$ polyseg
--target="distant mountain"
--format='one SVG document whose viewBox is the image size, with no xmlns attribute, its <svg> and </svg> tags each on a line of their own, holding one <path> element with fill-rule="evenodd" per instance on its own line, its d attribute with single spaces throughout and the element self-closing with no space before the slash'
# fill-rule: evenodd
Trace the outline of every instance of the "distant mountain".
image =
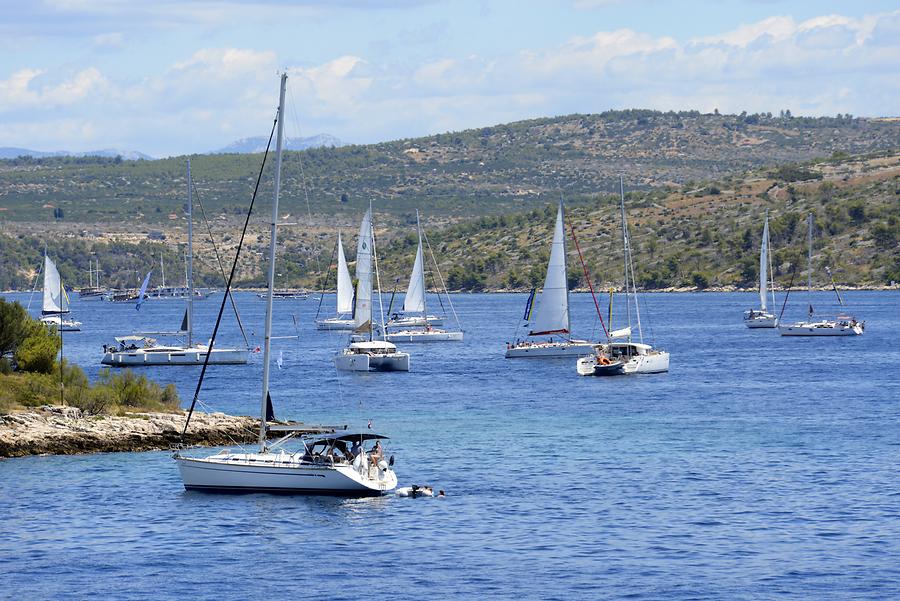
<svg viewBox="0 0 900 601">
<path fill-rule="evenodd" d="M 63 151 L 39 151 L 22 148 L 12 147 L 0 147 L 0 159 L 13 159 L 22 156 L 29 156 L 35 158 L 39 158 L 65 156 L 75 157 L 96 156 L 113 158 L 119 156 L 126 160 L 153 160 L 153 157 L 137 151 L 116 149 L 104 149 L 81 152 Z"/>
<path fill-rule="evenodd" d="M 302 138 L 286 138 L 284 146 L 285 150 L 304 150 L 309 148 L 328 147 L 339 147 L 343 145 L 341 140 L 329 134 L 320 134 L 309 137 Z M 235 153 L 239 154 L 264 152 L 268 139 L 265 137 L 259 136 L 244 138 L 236 141 L 220 149 L 212 152 L 215 154 L 222 154 Z"/>
</svg>

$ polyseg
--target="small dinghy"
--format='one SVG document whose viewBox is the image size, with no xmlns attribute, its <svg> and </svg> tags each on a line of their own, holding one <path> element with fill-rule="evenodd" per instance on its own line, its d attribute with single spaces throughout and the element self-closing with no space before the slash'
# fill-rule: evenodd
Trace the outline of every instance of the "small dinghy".
<svg viewBox="0 0 900 601">
<path fill-rule="evenodd" d="M 397 496 L 414 498 L 421 497 L 434 497 L 434 491 L 432 487 L 427 485 L 420 486 L 418 485 L 411 485 L 413 486 L 398 488 L 396 491 Z"/>
</svg>

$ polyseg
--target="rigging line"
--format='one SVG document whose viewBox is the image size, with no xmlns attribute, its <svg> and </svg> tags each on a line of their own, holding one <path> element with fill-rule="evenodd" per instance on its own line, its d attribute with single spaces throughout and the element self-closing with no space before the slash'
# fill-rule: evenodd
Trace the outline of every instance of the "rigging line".
<svg viewBox="0 0 900 601">
<path fill-rule="evenodd" d="M 462 331 L 461 323 L 453 305 L 449 292 L 437 262 L 429 239 L 426 232 L 423 230 L 422 235 L 427 247 L 442 289 L 443 289 L 448 301 L 452 313 L 457 324 L 457 328 Z M 426 324 L 427 322 L 427 315 L 426 317 Z"/>
<path fill-rule="evenodd" d="M 46 261 L 42 260 L 40 264 L 39 270 L 35 276 L 29 301 L 26 310 L 29 311 L 31 306 L 36 287 L 40 277 L 43 272 Z M 46 248 L 45 253 L 46 255 Z"/>
<path fill-rule="evenodd" d="M 312 234 L 313 225 L 309 195 L 307 182 L 305 176 L 305 172 L 302 159 L 302 152 L 297 151 L 297 155 L 298 163 L 300 167 L 301 181 L 303 191 L 306 203 L 307 210 L 308 226 Z M 299 136 L 301 129 L 299 125 L 300 121 L 291 89 L 288 87 L 288 98 L 292 116 Z M 313 258 L 316 264 L 316 271 L 321 272 L 318 248 L 316 242 L 316 236 L 312 235 L 311 250 Z"/>
<path fill-rule="evenodd" d="M 778 320 L 780 323 L 794 282 L 794 278 L 796 274 L 796 262 L 793 266 L 791 275 L 791 279 L 786 293 Z"/>
<path fill-rule="evenodd" d="M 387 341 L 386 334 L 387 336 L 384 317 L 384 310 L 378 265 L 376 244 L 375 237 L 374 217 L 372 214 L 371 229 L 372 253 L 375 270 L 376 280 L 378 288 L 379 306 L 381 322 L 381 334 L 382 340 Z M 370 204 L 370 215 L 371 213 L 371 202 Z"/>
<path fill-rule="evenodd" d="M 331 257 L 322 287 L 316 313 L 314 320 L 317 320 L 319 316 L 325 293 L 330 276 L 330 265 L 335 261 L 338 248 L 338 242 L 336 241 Z M 336 281 L 337 279 L 337 268 L 336 270 Z"/>
<path fill-rule="evenodd" d="M 206 226 L 209 238 L 213 248 L 219 270 L 223 278 L 223 282 L 227 282 L 225 271 L 221 259 L 219 251 L 211 230 L 211 225 L 206 215 L 199 192 L 193 179 L 191 183 L 202 217 Z M 249 351 L 250 344 L 242 323 L 240 315 L 232 293 L 229 291 L 227 294 L 233 310 L 242 336 L 244 340 L 245 346 Z"/>
<path fill-rule="evenodd" d="M 603 320 L 601 312 L 588 270 L 581 252 L 575 230 L 574 226 L 570 219 L 569 225 L 578 255 L 580 261 L 582 266 L 586 281 L 587 281 L 589 288 L 603 332 L 609 342 L 609 334 Z"/>
<path fill-rule="evenodd" d="M 203 381 L 213 349 L 215 340 L 224 310 L 225 304 L 229 295 L 235 274 L 244 240 L 247 231 L 263 173 L 264 168 L 278 121 L 279 116 L 277 110 L 268 141 L 249 206 L 227 283 L 216 321 L 192 401 L 181 436 L 182 442 L 199 395 Z"/>
</svg>

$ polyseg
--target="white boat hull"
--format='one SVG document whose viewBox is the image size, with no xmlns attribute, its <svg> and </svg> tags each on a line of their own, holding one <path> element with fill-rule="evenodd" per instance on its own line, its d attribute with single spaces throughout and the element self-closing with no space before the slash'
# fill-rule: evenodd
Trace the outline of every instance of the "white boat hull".
<svg viewBox="0 0 900 601">
<path fill-rule="evenodd" d="M 308 463 L 295 460 L 292 455 L 280 454 L 223 454 L 205 458 L 175 457 L 186 490 L 244 493 L 255 492 L 326 495 L 363 496 L 377 496 L 393 490 L 397 484 L 396 474 L 390 469 L 383 469 L 373 466 L 356 468 L 349 464 L 337 465 Z"/>
<path fill-rule="evenodd" d="M 596 344 L 584 341 L 586 342 L 554 342 L 512 345 L 508 346 L 505 353 L 505 358 L 556 358 L 579 357 L 593 354 L 595 351 Z"/>
<path fill-rule="evenodd" d="M 340 331 L 353 330 L 355 327 L 355 323 L 353 319 L 330 318 L 322 320 L 316 320 L 316 328 L 319 330 L 342 330 Z"/>
<path fill-rule="evenodd" d="M 208 351 L 193 349 L 189 349 L 158 352 L 148 352 L 142 349 L 128 351 L 118 351 L 106 352 L 101 360 L 101 364 L 119 367 L 154 366 L 171 365 L 204 365 Z M 217 349 L 213 348 L 208 364 L 214 365 L 233 364 L 247 364 L 249 351 L 241 349 Z"/>
<path fill-rule="evenodd" d="M 749 329 L 766 328 L 776 328 L 778 324 L 778 319 L 773 315 L 765 313 L 761 314 L 758 313 L 751 317 L 744 316 L 744 323 Z"/>
<path fill-rule="evenodd" d="M 824 322 L 819 323 L 801 323 L 778 327 L 780 336 L 855 336 L 863 334 L 865 328 L 860 324 L 847 324 Z"/>
<path fill-rule="evenodd" d="M 343 371 L 381 372 L 396 371 L 409 372 L 410 354 L 398 352 L 397 353 L 381 354 L 349 353 L 342 353 L 335 356 L 334 361 L 337 369 Z"/>
<path fill-rule="evenodd" d="M 59 332 L 80 332 L 81 330 L 80 326 L 81 322 L 72 320 L 62 319 L 57 316 L 41 317 L 41 322 L 48 326 L 55 326 Z"/>
<path fill-rule="evenodd" d="M 626 360 L 614 362 L 608 365 L 600 364 L 596 356 L 578 358 L 576 369 L 579 375 L 592 376 L 621 375 L 665 373 L 669 371 L 669 353 L 664 351 L 653 351 L 648 354 L 633 356 Z"/>
<path fill-rule="evenodd" d="M 423 330 L 419 331 L 400 331 L 387 334 L 385 338 L 391 342 L 395 342 L 413 343 L 422 342 L 463 341 L 463 332 L 459 331 L 450 331 L 436 330 L 428 331 Z"/>
</svg>

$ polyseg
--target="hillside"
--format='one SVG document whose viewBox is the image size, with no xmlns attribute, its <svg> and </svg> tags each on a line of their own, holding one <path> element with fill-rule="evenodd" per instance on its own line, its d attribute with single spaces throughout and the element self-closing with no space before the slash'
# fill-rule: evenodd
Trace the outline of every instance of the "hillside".
<svg viewBox="0 0 900 601">
<path fill-rule="evenodd" d="M 627 204 L 639 280 L 646 288 L 756 285 L 759 239 L 765 210 L 770 214 L 776 281 L 786 286 L 794 269 L 805 270 L 805 215 L 813 212 L 816 226 L 814 283 L 821 286 L 829 284 L 823 267 L 830 266 L 838 282 L 847 285 L 883 285 L 900 279 L 900 149 L 855 156 L 836 155 L 826 160 L 750 170 L 699 184 L 638 189 L 626 178 Z M 445 279 L 453 290 L 524 289 L 541 284 L 548 255 L 557 196 L 537 206 L 468 218 L 433 213 L 423 204 L 423 223 Z M 100 258 L 104 283 L 133 287 L 164 258 L 170 283 L 181 273 L 185 231 L 180 211 L 176 224 L 158 232 L 166 241 L 148 241 L 142 232 L 113 233 L 90 230 L 73 231 L 66 223 L 38 224 L 15 223 L 18 235 L 0 235 L 0 288 L 29 288 L 45 242 L 69 285 L 86 285 L 89 258 Z M 362 209 L 328 216 L 314 215 L 310 226 L 304 216 L 282 215 L 291 224 L 280 228 L 279 286 L 319 286 L 330 262 L 337 228 L 343 229 L 348 259 L 355 255 L 355 234 Z M 620 285 L 621 236 L 617 194 L 605 193 L 582 197 L 572 204 L 567 193 L 568 220 L 575 228 L 592 280 L 601 287 Z M 404 287 L 415 252 L 415 215 L 410 212 L 390 213 L 384 205 L 376 206 L 375 215 L 382 280 L 389 290 L 397 280 Z M 263 285 L 262 263 L 268 242 L 264 218 L 256 214 L 238 269 L 238 285 Z M 195 269 L 202 284 L 222 287 L 214 255 L 198 214 Z M 239 233 L 232 216 L 220 215 L 212 220 L 213 235 L 230 260 Z M 573 246 L 569 243 L 571 285 L 585 285 Z"/>
<path fill-rule="evenodd" d="M 756 168 L 846 154 L 858 154 L 900 147 L 900 121 L 850 118 L 800 118 L 763 115 L 726 115 L 633 110 L 535 120 L 373 145 L 313 149 L 285 154 L 282 205 L 285 213 L 306 214 L 308 206 L 321 222 L 350 223 L 370 201 L 393 217 L 407 218 L 416 207 L 434 216 L 459 219 L 531 209 L 557 199 L 561 190 L 571 203 L 589 202 L 596 194 L 614 191 L 619 173 L 636 189 L 659 189 L 705 181 Z M 184 201 L 184 157 L 150 161 L 66 157 L 0 161 L 0 220 L 17 223 L 49 222 L 57 208 L 71 231 L 101 227 L 107 231 L 144 232 L 173 225 Z M 236 225 L 252 194 L 261 155 L 227 154 L 192 156 L 194 180 L 208 211 Z M 271 192 L 271 177 L 266 177 L 261 192 L 267 200 Z"/>
</svg>

